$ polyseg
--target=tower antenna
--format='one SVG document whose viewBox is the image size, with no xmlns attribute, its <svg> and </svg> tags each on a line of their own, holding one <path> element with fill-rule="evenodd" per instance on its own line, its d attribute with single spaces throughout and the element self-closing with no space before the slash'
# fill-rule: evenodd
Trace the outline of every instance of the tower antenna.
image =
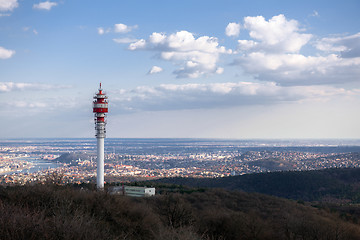
<svg viewBox="0 0 360 240">
<path fill-rule="evenodd" d="M 97 189 L 104 189 L 104 139 L 106 136 L 106 123 L 105 119 L 108 112 L 108 105 L 107 96 L 102 90 L 100 81 L 100 87 L 94 97 L 93 105 L 93 109 L 95 125 L 95 129 L 96 133 L 95 135 L 97 139 Z"/>
</svg>

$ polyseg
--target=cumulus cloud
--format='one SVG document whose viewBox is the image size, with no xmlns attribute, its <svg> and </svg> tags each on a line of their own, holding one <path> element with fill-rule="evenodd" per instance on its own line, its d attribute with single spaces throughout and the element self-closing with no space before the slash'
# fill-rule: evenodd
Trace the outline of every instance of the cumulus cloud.
<svg viewBox="0 0 360 240">
<path fill-rule="evenodd" d="M 37 4 L 35 4 L 33 5 L 33 9 L 45 10 L 49 10 L 48 11 L 52 9 L 50 8 L 52 8 L 58 5 L 59 4 L 55 2 L 45 1 L 46 2 L 41 2 Z"/>
<path fill-rule="evenodd" d="M 219 45 L 217 38 L 206 36 L 202 36 L 196 39 L 193 34 L 187 31 L 180 31 L 173 34 L 167 35 L 164 33 L 159 33 L 155 32 L 149 36 L 148 40 L 141 39 L 129 45 L 129 50 L 148 50 L 158 52 L 158 55 L 161 59 L 170 61 L 179 67 L 174 72 L 178 78 L 197 78 L 201 76 L 222 72 L 217 65 L 220 54 L 232 53 L 224 47 Z"/>
<path fill-rule="evenodd" d="M 5 12 L 9 11 L 13 11 L 14 9 L 18 7 L 18 1 L 16 0 L 0 0 L 0 11 Z"/>
<path fill-rule="evenodd" d="M 127 33 L 137 28 L 138 26 L 136 25 L 132 26 L 128 26 L 124 24 L 120 23 L 119 24 L 115 24 L 114 27 L 114 32 L 119 33 Z"/>
<path fill-rule="evenodd" d="M 156 87 L 142 86 L 136 88 L 132 90 L 120 90 L 118 94 L 114 94 L 112 101 L 114 111 L 139 111 L 143 110 L 148 111 L 178 110 L 191 109 L 199 109 L 220 108 L 247 105 L 262 105 L 275 104 L 283 102 L 307 100 L 308 99 L 325 99 L 336 95 L 341 96 L 352 95 L 356 93 L 340 88 L 336 88 L 328 86 L 317 86 L 287 87 L 280 86 L 273 82 L 262 83 L 246 82 L 241 82 L 235 83 L 230 82 L 226 83 L 198 84 L 185 84 L 181 85 L 171 84 L 164 84 Z"/>
<path fill-rule="evenodd" d="M 69 86 L 59 85 L 53 85 L 37 83 L 25 83 L 5 82 L 0 82 L 0 93 L 11 92 L 16 91 L 35 90 L 45 90 L 58 89 L 69 88 Z"/>
<path fill-rule="evenodd" d="M 6 49 L 0 46 L 0 59 L 7 59 L 12 57 L 15 53 L 15 51 Z"/>
<path fill-rule="evenodd" d="M 233 22 L 228 24 L 225 30 L 225 34 L 228 36 L 238 36 L 240 33 L 240 26 L 241 28 L 240 24 Z"/>
<path fill-rule="evenodd" d="M 359 81 L 360 71 L 360 33 L 346 37 L 336 38 L 324 38 L 316 41 L 315 47 L 319 50 L 326 54 L 317 54 L 307 56 L 300 53 L 300 50 L 307 44 L 313 36 L 303 32 L 306 30 L 300 29 L 299 24 L 296 20 L 286 19 L 284 15 L 277 15 L 268 20 L 261 16 L 253 17 L 245 17 L 243 26 L 249 33 L 250 39 L 242 39 L 238 40 L 238 52 L 241 55 L 234 61 L 234 65 L 238 65 L 247 73 L 262 81 L 276 82 L 285 85 L 304 85 L 341 83 L 355 81 Z"/>
<path fill-rule="evenodd" d="M 256 41 L 250 40 L 240 40 L 238 43 L 241 50 L 261 51 L 272 52 L 285 52 L 292 53 L 297 52 L 311 39 L 312 35 L 310 34 L 301 33 L 298 22 L 295 20 L 287 20 L 284 15 L 281 14 L 273 17 L 267 21 L 263 16 L 249 17 L 245 17 L 243 27 L 249 31 L 249 36 Z"/>
<path fill-rule="evenodd" d="M 149 75 L 159 73 L 163 71 L 163 69 L 162 68 L 157 66 L 153 66 L 149 71 L 148 74 L 151 74 Z"/>
</svg>

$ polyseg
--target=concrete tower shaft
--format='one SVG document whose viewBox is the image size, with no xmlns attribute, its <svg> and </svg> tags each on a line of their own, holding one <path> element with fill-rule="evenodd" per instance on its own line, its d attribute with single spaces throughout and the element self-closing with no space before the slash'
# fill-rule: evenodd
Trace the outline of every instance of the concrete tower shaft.
<svg viewBox="0 0 360 240">
<path fill-rule="evenodd" d="M 93 109 L 95 125 L 95 129 L 96 133 L 95 135 L 97 139 L 97 188 L 102 189 L 104 188 L 104 139 L 106 136 L 106 121 L 105 119 L 108 112 L 108 103 L 106 94 L 103 91 L 101 87 L 101 82 L 97 93 L 95 94 L 93 104 Z"/>
</svg>

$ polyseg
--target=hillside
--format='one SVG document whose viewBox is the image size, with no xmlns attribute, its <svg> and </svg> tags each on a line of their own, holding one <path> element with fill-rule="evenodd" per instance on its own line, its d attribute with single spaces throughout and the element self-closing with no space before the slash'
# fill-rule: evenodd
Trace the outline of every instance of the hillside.
<svg viewBox="0 0 360 240">
<path fill-rule="evenodd" d="M 295 171 L 276 172 L 253 174 L 220 178 L 166 178 L 155 181 L 157 183 L 164 183 L 182 185 L 193 187 L 210 188 L 222 188 L 230 190 L 239 190 L 247 192 L 255 192 L 293 199 L 309 201 L 331 201 L 331 200 L 360 203 L 360 169 L 353 168 L 351 169 L 328 169 L 312 171 L 303 171 L 299 172 Z"/>
<path fill-rule="evenodd" d="M 79 159 L 90 159 L 91 156 L 89 154 L 79 153 L 64 153 L 59 157 L 53 160 L 53 161 L 57 161 L 63 163 L 70 163 Z"/>
<path fill-rule="evenodd" d="M 134 198 L 123 196 L 110 195 L 105 192 L 99 192 L 88 189 L 79 189 L 72 186 L 42 185 L 33 186 L 0 187 L 0 235 L 2 240 L 13 239 L 165 239 L 182 239 L 186 240 L 199 239 L 317 239 L 343 239 L 354 240 L 360 238 L 360 227 L 349 214 L 347 219 L 327 210 L 322 210 L 293 201 L 254 193 L 234 192 L 223 190 L 211 190 L 199 191 L 195 189 L 190 193 L 171 193 L 148 198 Z"/>
</svg>

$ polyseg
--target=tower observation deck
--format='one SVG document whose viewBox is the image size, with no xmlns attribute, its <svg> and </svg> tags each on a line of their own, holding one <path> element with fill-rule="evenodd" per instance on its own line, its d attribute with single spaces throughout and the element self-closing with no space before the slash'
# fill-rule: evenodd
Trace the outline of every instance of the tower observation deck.
<svg viewBox="0 0 360 240">
<path fill-rule="evenodd" d="M 106 136 L 106 121 L 105 119 L 108 112 L 108 103 L 106 94 L 102 91 L 101 82 L 97 93 L 95 94 L 93 104 L 93 109 L 95 125 L 95 130 L 96 134 L 95 135 L 97 139 L 97 189 L 104 189 L 104 139 Z"/>
</svg>

